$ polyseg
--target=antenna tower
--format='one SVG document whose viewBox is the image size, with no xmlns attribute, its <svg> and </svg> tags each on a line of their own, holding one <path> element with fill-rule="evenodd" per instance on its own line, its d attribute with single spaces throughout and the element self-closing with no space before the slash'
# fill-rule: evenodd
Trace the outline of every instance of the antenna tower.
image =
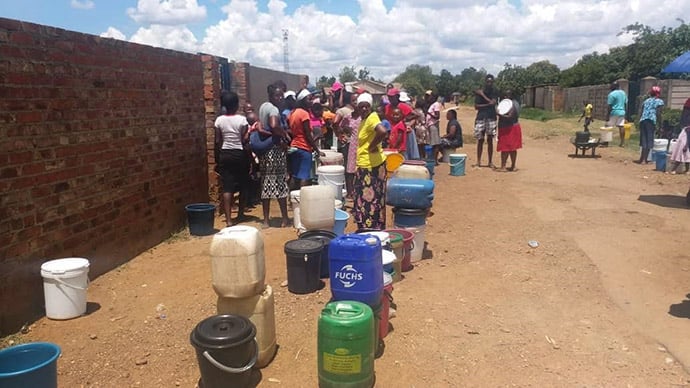
<svg viewBox="0 0 690 388">
<path fill-rule="evenodd" d="M 285 72 L 289 72 L 289 58 L 288 37 L 288 29 L 284 29 L 282 30 L 283 34 L 283 58 L 284 70 Z"/>
</svg>

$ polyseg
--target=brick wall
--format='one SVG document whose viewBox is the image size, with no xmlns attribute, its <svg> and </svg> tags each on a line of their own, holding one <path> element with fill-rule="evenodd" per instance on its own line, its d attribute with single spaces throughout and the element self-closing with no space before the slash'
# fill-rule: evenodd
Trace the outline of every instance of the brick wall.
<svg viewBox="0 0 690 388">
<path fill-rule="evenodd" d="M 200 56 L 145 46 L 28 23 L 0 18 L 0 194 L 0 333 L 8 333 L 43 313 L 43 298 L 39 265 L 48 259 L 73 256 L 87 257 L 91 262 L 91 278 L 104 273 L 168 237 L 185 224 L 184 204 L 208 201 L 208 189 L 203 68 Z"/>
</svg>

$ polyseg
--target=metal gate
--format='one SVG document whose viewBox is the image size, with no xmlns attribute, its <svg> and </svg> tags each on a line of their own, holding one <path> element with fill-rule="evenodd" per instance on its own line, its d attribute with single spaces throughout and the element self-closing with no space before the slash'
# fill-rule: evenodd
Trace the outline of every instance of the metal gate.
<svg viewBox="0 0 690 388">
<path fill-rule="evenodd" d="M 638 110 L 641 105 L 640 96 L 640 83 L 637 81 L 630 81 L 628 87 L 628 105 L 626 111 L 626 121 L 633 121 L 632 118 L 633 114 L 639 121 L 639 114 Z"/>
<path fill-rule="evenodd" d="M 218 58 L 219 62 L 219 69 L 221 86 L 221 90 L 228 90 L 228 91 L 232 90 L 232 73 L 234 69 L 234 64 L 229 62 L 224 58 Z"/>
</svg>

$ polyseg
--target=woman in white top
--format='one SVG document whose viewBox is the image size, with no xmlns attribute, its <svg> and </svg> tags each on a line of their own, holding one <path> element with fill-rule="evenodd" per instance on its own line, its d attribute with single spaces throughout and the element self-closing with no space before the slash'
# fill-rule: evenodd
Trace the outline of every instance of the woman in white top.
<svg viewBox="0 0 690 388">
<path fill-rule="evenodd" d="M 221 103 L 226 113 L 216 119 L 215 124 L 214 154 L 218 172 L 222 181 L 223 204 L 227 227 L 232 225 L 231 212 L 234 202 L 234 193 L 239 191 L 238 221 L 244 218 L 247 194 L 246 190 L 249 186 L 249 156 L 245 149 L 246 134 L 248 127 L 248 123 L 245 117 L 237 114 L 239 107 L 239 98 L 236 93 L 225 91 L 221 96 Z"/>
</svg>

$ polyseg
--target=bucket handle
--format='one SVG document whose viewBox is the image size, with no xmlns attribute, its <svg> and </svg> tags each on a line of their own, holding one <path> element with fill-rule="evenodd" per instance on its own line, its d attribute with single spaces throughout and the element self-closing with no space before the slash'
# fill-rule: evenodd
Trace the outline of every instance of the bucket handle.
<svg viewBox="0 0 690 388">
<path fill-rule="evenodd" d="M 203 352 L 203 356 L 213 365 L 217 368 L 226 372 L 236 374 L 242 373 L 252 368 L 256 363 L 259 351 L 258 344 L 255 337 L 254 341 L 255 349 L 254 355 L 247 365 L 237 368 L 224 365 L 215 359 L 210 354 L 207 350 Z"/>
<path fill-rule="evenodd" d="M 85 287 L 78 287 L 63 281 L 60 277 L 52 277 L 52 279 L 54 279 L 59 283 L 64 286 L 78 290 L 85 291 L 88 289 L 88 285 L 90 284 L 90 281 L 87 276 L 87 286 Z"/>
<path fill-rule="evenodd" d="M 451 167 L 454 167 L 459 165 L 465 163 L 465 158 L 461 158 L 457 163 L 449 163 L 450 168 Z"/>
</svg>

